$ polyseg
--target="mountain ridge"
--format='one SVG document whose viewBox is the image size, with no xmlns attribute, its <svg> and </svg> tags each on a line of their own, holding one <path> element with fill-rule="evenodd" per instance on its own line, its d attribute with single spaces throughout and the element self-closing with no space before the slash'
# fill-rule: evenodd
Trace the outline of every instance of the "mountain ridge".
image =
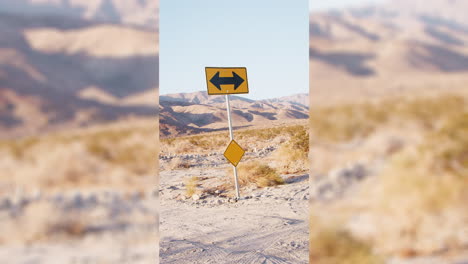
<svg viewBox="0 0 468 264">
<path fill-rule="evenodd" d="M 224 96 L 218 95 L 208 96 L 207 92 L 203 91 L 198 92 L 170 94 L 160 96 L 160 133 L 161 137 L 165 137 L 195 134 L 205 132 L 217 131 L 226 129 L 227 119 L 227 114 Z M 235 126 L 245 127 L 272 124 L 272 122 L 289 122 L 297 120 L 304 120 L 308 118 L 308 106 L 299 103 L 308 99 L 308 94 L 300 94 L 292 96 L 265 100 L 254 100 L 231 95 L 230 100 L 232 119 Z M 296 102 L 294 100 L 301 99 Z"/>
</svg>

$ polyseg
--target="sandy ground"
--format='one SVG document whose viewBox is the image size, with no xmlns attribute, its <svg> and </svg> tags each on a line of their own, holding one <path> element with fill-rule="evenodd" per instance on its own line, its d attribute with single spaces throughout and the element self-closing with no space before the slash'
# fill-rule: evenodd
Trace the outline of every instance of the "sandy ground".
<svg viewBox="0 0 468 264">
<path fill-rule="evenodd" d="M 119 264 L 157 263 L 157 203 L 155 191 L 144 194 L 125 194 L 112 189 L 105 191 L 86 191 L 66 192 L 31 196 L 26 194 L 16 198 L 6 197 L 1 197 L 0 216 L 1 239 L 8 242 L 0 244 L 0 263 L 13 264 L 100 264 L 114 263 Z M 83 228 L 79 236 L 64 235 L 57 231 L 53 234 L 47 232 L 47 225 L 59 223 L 69 215 L 73 215 L 72 220 L 79 220 Z M 40 239 L 25 243 L 28 236 L 34 234 L 43 235 Z"/>
<path fill-rule="evenodd" d="M 275 187 L 269 187 L 261 189 L 253 188 L 241 189 L 242 199 L 237 202 L 230 198 L 219 195 L 202 196 L 197 200 L 181 198 L 185 192 L 184 179 L 194 176 L 202 177 L 206 181 L 215 180 L 225 176 L 226 165 L 218 168 L 196 168 L 181 170 L 164 171 L 160 173 L 160 194 L 161 200 L 160 223 L 160 263 L 296 263 L 308 263 L 308 218 L 309 180 L 308 174 L 296 175 L 282 175 L 286 180 L 287 184 Z"/>
</svg>

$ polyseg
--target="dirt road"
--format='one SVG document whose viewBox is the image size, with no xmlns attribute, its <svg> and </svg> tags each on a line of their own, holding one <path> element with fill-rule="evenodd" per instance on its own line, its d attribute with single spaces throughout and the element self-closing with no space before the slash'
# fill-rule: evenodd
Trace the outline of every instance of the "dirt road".
<svg viewBox="0 0 468 264">
<path fill-rule="evenodd" d="M 257 189 L 244 189 L 240 192 L 243 199 L 236 202 L 229 198 L 214 195 L 201 198 L 197 200 L 180 198 L 184 192 L 183 182 L 186 177 L 199 176 L 208 180 L 224 176 L 225 167 L 210 169 L 195 169 L 164 171 L 160 173 L 161 180 L 160 193 L 161 197 L 160 226 L 161 241 L 160 246 L 160 261 L 165 264 L 174 263 L 308 263 L 308 200 L 309 196 L 308 175 L 291 175 L 283 176 L 288 184 L 280 186 Z"/>
</svg>

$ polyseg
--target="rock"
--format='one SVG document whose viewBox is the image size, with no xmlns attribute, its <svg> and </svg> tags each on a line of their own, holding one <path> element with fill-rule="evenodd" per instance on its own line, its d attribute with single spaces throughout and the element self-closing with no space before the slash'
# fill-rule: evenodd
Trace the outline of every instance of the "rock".
<svg viewBox="0 0 468 264">
<path fill-rule="evenodd" d="M 87 202 L 88 204 L 93 205 L 93 206 L 98 204 L 98 195 L 94 193 L 91 193 L 88 197 Z"/>
<path fill-rule="evenodd" d="M 0 202 L 0 210 L 7 209 L 9 209 L 10 208 L 12 204 L 9 198 L 7 197 L 5 198 L 3 198 Z"/>
<path fill-rule="evenodd" d="M 200 200 L 201 197 L 199 195 L 195 194 L 193 196 L 192 194 L 192 199 L 195 201 Z"/>
<path fill-rule="evenodd" d="M 332 198 L 333 194 L 333 185 L 330 183 L 326 183 L 317 187 L 317 194 L 316 192 L 317 198 L 324 199 L 328 199 Z"/>
</svg>

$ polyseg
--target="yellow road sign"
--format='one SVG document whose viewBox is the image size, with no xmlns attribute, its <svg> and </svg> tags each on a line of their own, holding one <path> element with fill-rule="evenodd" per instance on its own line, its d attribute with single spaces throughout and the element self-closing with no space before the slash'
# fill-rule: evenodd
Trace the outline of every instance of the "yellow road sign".
<svg viewBox="0 0 468 264">
<path fill-rule="evenodd" d="M 228 161 L 232 163 L 236 167 L 243 156 L 245 152 L 238 144 L 238 143 L 233 140 L 232 140 L 224 153 L 224 155 Z"/>
<path fill-rule="evenodd" d="M 233 94 L 244 94 L 249 92 L 248 88 L 247 71 L 245 67 L 233 67 L 229 68 L 225 67 L 205 67 L 208 95 Z"/>
</svg>

